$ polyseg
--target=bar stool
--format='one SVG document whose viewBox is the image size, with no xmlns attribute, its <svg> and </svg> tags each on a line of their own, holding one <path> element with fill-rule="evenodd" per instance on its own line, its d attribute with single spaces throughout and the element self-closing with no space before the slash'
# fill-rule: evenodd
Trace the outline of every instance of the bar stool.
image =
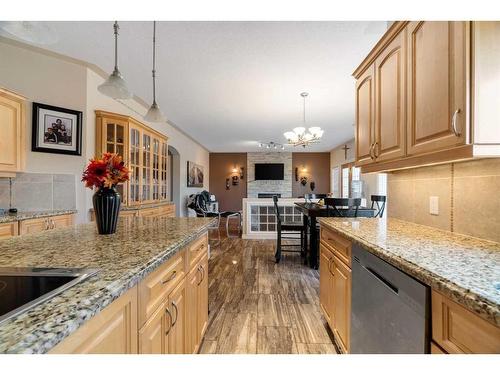
<svg viewBox="0 0 500 375">
<path fill-rule="evenodd" d="M 382 218 L 385 208 L 386 202 L 386 198 L 388 197 L 381 195 L 371 195 L 371 199 L 372 203 L 371 205 L 371 209 L 374 209 L 374 204 L 376 204 L 377 208 L 377 213 L 373 216 Z"/>
<path fill-rule="evenodd" d="M 358 209 L 361 204 L 361 198 L 324 198 L 325 203 L 327 210 L 327 216 L 346 217 L 344 216 L 353 217 L 357 217 Z M 348 208 L 347 215 L 338 208 L 346 207 Z M 354 210 L 354 215 L 350 215 L 348 214 Z M 333 215 L 331 214 L 333 209 Z"/>
<path fill-rule="evenodd" d="M 290 224 L 282 222 L 279 210 L 278 203 L 278 198 L 275 194 L 273 197 L 274 208 L 276 217 L 277 225 L 277 243 L 276 248 L 275 259 L 276 263 L 279 263 L 281 259 L 281 252 L 292 252 L 299 253 L 304 256 L 304 251 L 303 247 L 304 241 L 304 229 L 302 224 Z M 286 232 L 288 234 L 300 234 L 300 251 L 292 250 L 285 250 L 281 248 L 286 247 L 296 247 L 296 244 L 282 244 L 282 239 L 292 239 L 297 240 L 297 237 L 290 236 L 286 237 L 282 235 L 282 232 Z"/>
</svg>

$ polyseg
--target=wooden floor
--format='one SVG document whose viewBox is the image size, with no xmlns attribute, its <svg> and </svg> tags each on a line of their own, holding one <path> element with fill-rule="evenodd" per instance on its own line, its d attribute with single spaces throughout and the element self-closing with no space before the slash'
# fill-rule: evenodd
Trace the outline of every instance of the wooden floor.
<svg viewBox="0 0 500 375">
<path fill-rule="evenodd" d="M 219 246 L 211 245 L 211 257 L 209 261 L 209 325 L 200 352 L 207 354 L 223 353 L 256 354 L 297 354 L 336 353 L 326 322 L 321 315 L 319 307 L 319 273 L 303 265 L 299 254 L 285 254 L 280 264 L 274 262 L 275 242 L 270 240 L 248 240 L 224 237 Z"/>
</svg>

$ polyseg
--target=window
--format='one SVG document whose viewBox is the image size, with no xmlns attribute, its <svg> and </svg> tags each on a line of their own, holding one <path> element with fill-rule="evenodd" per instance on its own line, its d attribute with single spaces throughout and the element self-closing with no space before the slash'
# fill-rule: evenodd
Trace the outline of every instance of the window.
<svg viewBox="0 0 500 375">
<path fill-rule="evenodd" d="M 336 167 L 332 169 L 332 181 L 331 183 L 333 196 L 335 197 L 339 197 L 340 195 L 340 167 Z"/>
</svg>

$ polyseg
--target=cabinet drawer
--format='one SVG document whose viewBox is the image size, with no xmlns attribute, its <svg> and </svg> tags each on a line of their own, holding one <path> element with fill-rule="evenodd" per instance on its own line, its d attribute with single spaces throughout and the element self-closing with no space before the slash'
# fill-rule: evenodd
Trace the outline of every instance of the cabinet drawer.
<svg viewBox="0 0 500 375">
<path fill-rule="evenodd" d="M 12 223 L 8 223 L 0 224 L 0 239 L 9 238 L 18 235 L 18 222 L 10 222 Z"/>
<path fill-rule="evenodd" d="M 184 278 L 185 274 L 184 270 L 185 266 L 185 251 L 181 250 L 180 252 L 160 266 L 158 269 L 146 277 L 139 285 L 139 327 L 141 327 L 174 288 L 178 282 Z"/>
<path fill-rule="evenodd" d="M 56 216 L 49 218 L 49 220 L 51 224 L 51 228 L 53 229 L 67 227 L 73 225 L 73 223 L 74 215 L 59 215 L 61 216 Z"/>
<path fill-rule="evenodd" d="M 171 217 L 175 216 L 174 213 L 174 205 L 166 205 L 164 206 L 160 206 L 159 209 L 159 215 L 163 217 Z"/>
<path fill-rule="evenodd" d="M 329 247 L 333 250 L 335 255 L 347 265 L 351 268 L 351 242 L 343 237 L 328 229 L 321 225 L 321 232 L 320 237 L 323 244 Z"/>
<path fill-rule="evenodd" d="M 449 353 L 500 353 L 500 328 L 490 323 L 439 293 L 433 290 L 432 293 L 432 339 L 441 347 Z"/>
<path fill-rule="evenodd" d="M 35 218 L 37 219 L 32 219 L 24 220 L 19 222 L 19 232 L 21 235 L 28 234 L 38 233 L 50 229 L 50 225 L 49 220 L 51 218 Z"/>
<path fill-rule="evenodd" d="M 208 250 L 208 236 L 209 235 L 205 234 L 200 237 L 192 242 L 188 247 L 188 271 L 193 269 L 196 263 L 203 255 L 207 254 Z"/>
</svg>

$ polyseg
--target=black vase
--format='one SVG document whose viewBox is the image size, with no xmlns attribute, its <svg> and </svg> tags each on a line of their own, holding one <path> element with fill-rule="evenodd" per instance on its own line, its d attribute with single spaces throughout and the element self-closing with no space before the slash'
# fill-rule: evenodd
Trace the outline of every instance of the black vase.
<svg viewBox="0 0 500 375">
<path fill-rule="evenodd" d="M 118 219 L 121 201 L 121 197 L 114 187 L 110 188 L 102 187 L 93 194 L 93 201 L 94 211 L 99 235 L 100 234 L 111 234 L 115 233 Z"/>
</svg>

